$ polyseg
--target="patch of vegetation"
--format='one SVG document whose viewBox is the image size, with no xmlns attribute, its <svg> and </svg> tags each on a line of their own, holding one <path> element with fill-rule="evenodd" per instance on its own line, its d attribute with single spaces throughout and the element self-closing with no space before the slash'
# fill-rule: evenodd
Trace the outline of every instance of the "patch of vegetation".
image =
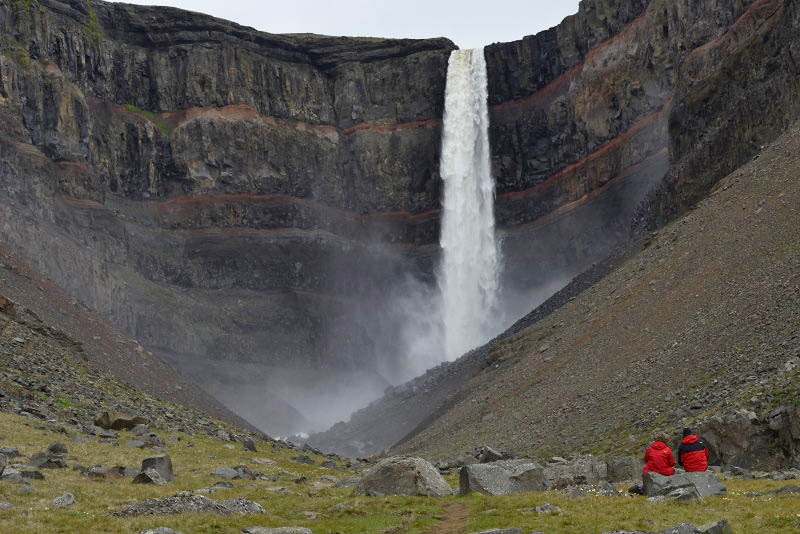
<svg viewBox="0 0 800 534">
<path fill-rule="evenodd" d="M 788 484 L 766 480 L 725 480 L 729 496 L 690 502 L 671 501 L 648 503 L 644 497 L 615 497 L 593 496 L 572 499 L 562 492 L 532 493 L 490 498 L 476 495 L 467 497 L 471 510 L 467 532 L 471 532 L 494 528 L 522 528 L 523 533 L 535 530 L 557 534 L 626 530 L 660 531 L 685 521 L 701 526 L 725 518 L 733 525 L 734 532 L 767 532 L 771 533 L 794 532 L 798 524 L 797 507 L 800 503 L 800 496 L 771 496 L 756 497 L 744 496 L 748 492 L 765 493 Z M 563 514 L 535 514 L 523 510 L 546 503 L 552 504 L 563 509 Z"/>
<path fill-rule="evenodd" d="M 172 128 L 170 125 L 160 120 L 158 114 L 150 111 L 144 110 L 132 104 L 125 104 L 124 106 L 126 110 L 141 116 L 147 119 L 163 133 L 167 135 L 171 132 Z"/>
<path fill-rule="evenodd" d="M 86 5 L 88 21 L 85 25 L 91 38 L 97 43 L 105 36 L 104 30 L 99 21 L 99 18 L 94 8 L 93 0 L 86 0 Z"/>
<path fill-rule="evenodd" d="M 299 453 L 287 448 L 274 449 L 268 444 L 258 443 L 259 452 L 243 451 L 241 444 L 230 444 L 210 437 L 176 433 L 180 440 L 168 441 L 168 453 L 179 476 L 166 486 L 132 484 L 130 478 L 90 480 L 73 469 L 45 470 L 46 480 L 33 482 L 34 493 L 20 493 L 16 484 L 0 483 L 0 501 L 10 502 L 14 508 L 0 512 L 0 532 L 27 534 L 46 532 L 84 532 L 129 533 L 164 525 L 180 531 L 201 534 L 236 532 L 251 526 L 304 526 L 320 533 L 332 532 L 351 533 L 399 532 L 424 533 L 442 514 L 442 500 L 410 497 L 370 498 L 353 496 L 351 489 L 336 489 L 319 485 L 323 474 L 345 479 L 355 473 L 349 469 L 334 470 L 318 467 L 324 458 L 313 456 L 316 466 L 290 460 Z M 234 487 L 206 495 L 215 500 L 243 497 L 259 503 L 267 510 L 267 514 L 222 516 L 203 514 L 151 517 L 113 518 L 110 513 L 127 505 L 147 499 L 172 496 L 180 491 L 207 488 L 220 480 L 209 475 L 218 466 L 231 467 L 246 464 L 252 469 L 276 477 L 276 481 L 233 481 Z M 92 437 L 85 443 L 73 442 L 62 435 L 36 428 L 40 422 L 2 412 L 0 416 L 0 435 L 7 436 L 2 445 L 18 447 L 26 456 L 42 451 L 53 441 L 67 443 L 69 464 L 138 467 L 144 458 L 158 453 L 126 447 L 124 443 L 135 438 L 129 432 L 121 432 L 119 447 Z M 74 506 L 58 510 L 50 507 L 50 500 L 70 491 L 77 498 Z M 277 463 L 267 466 L 252 465 L 250 460 L 255 457 L 269 458 Z M 308 477 L 309 483 L 298 484 L 293 481 L 302 476 Z M 155 429 L 160 435 L 167 437 L 166 431 Z"/>
</svg>

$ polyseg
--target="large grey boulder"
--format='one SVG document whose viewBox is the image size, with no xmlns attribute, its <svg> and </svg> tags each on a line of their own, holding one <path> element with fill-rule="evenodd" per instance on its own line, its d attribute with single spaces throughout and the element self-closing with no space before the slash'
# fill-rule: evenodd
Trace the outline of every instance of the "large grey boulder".
<svg viewBox="0 0 800 534">
<path fill-rule="evenodd" d="M 639 458 L 631 456 L 616 456 L 606 459 L 608 482 L 615 483 L 640 479 L 643 466 L 643 461 Z"/>
<path fill-rule="evenodd" d="M 146 472 L 148 468 L 156 471 L 168 482 L 174 478 L 173 466 L 169 455 L 163 454 L 144 459 L 141 464 L 141 472 Z"/>
<path fill-rule="evenodd" d="M 395 495 L 441 497 L 453 494 L 453 492 L 449 485 L 434 466 L 428 462 L 420 458 L 401 456 L 384 459 L 374 467 L 359 481 L 354 490 L 356 494 L 372 496 L 386 496 Z"/>
<path fill-rule="evenodd" d="M 564 463 L 550 463 L 544 467 L 544 476 L 548 490 L 559 489 L 563 489 L 571 486 L 594 485 L 608 478 L 607 464 L 593 456 L 589 455 L 580 457 L 573 461 Z"/>
<path fill-rule="evenodd" d="M 658 496 L 664 496 L 684 499 L 712 497 L 726 494 L 726 488 L 714 475 L 708 472 L 690 472 L 688 473 L 678 473 L 672 476 L 666 476 L 656 473 L 646 473 L 643 480 L 644 493 L 649 497 Z"/>
<path fill-rule="evenodd" d="M 137 484 L 145 484 L 166 485 L 167 482 L 160 473 L 160 472 L 152 468 L 147 468 L 141 472 L 133 479 L 132 483 Z"/>
<path fill-rule="evenodd" d="M 533 491 L 541 491 L 546 489 L 544 470 L 541 466 L 531 460 L 508 460 L 497 462 L 464 466 L 460 472 L 460 494 L 474 492 L 492 496 Z"/>
</svg>

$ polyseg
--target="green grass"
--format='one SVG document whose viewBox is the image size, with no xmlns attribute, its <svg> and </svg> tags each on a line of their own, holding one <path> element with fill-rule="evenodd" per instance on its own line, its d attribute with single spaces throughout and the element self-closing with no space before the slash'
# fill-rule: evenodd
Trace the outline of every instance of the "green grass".
<svg viewBox="0 0 800 534">
<path fill-rule="evenodd" d="M 128 111 L 141 116 L 147 119 L 163 133 L 168 136 L 172 129 L 170 125 L 160 120 L 158 115 L 156 113 L 142 109 L 132 104 L 125 104 L 124 106 Z"/>
<path fill-rule="evenodd" d="M 800 496 L 744 497 L 744 493 L 754 491 L 765 493 L 788 483 L 768 480 L 726 480 L 730 495 L 692 503 L 669 502 L 648 504 L 643 497 L 611 497 L 593 496 L 571 500 L 562 492 L 546 492 L 497 497 L 474 495 L 434 499 L 405 497 L 371 498 L 353 495 L 352 490 L 327 487 L 319 477 L 326 474 L 342 479 L 355 474 L 348 470 L 329 470 L 318 467 L 322 457 L 315 457 L 316 466 L 297 463 L 288 459 L 298 453 L 285 448 L 275 449 L 268 443 L 258 443 L 259 453 L 245 452 L 239 444 L 230 445 L 210 437 L 181 434 L 181 441 L 167 441 L 177 478 L 166 486 L 133 485 L 129 479 L 92 481 L 69 469 L 44 471 L 47 480 L 34 482 L 35 492 L 23 495 L 15 483 L 0 483 L 0 501 L 9 501 L 15 508 L 0 513 L 0 531 L 18 534 L 95 532 L 128 533 L 163 525 L 188 533 L 235 533 L 247 526 L 305 526 L 317 533 L 420 533 L 428 531 L 443 515 L 444 503 L 462 503 L 470 509 L 465 531 L 470 532 L 491 528 L 518 527 L 524 531 L 539 530 L 552 534 L 580 532 L 590 534 L 621 529 L 658 531 L 686 520 L 699 525 L 720 519 L 730 520 L 737 534 L 793 532 L 800 528 Z M 268 514 L 224 517 L 205 514 L 128 518 L 111 518 L 109 513 L 146 498 L 171 496 L 180 491 L 209 487 L 218 481 L 209 474 L 218 466 L 231 467 L 243 464 L 269 475 L 278 475 L 278 481 L 233 481 L 236 487 L 207 495 L 213 499 L 245 497 L 264 506 Z M 123 432 L 118 447 L 92 438 L 86 443 L 73 443 L 68 436 L 37 429 L 40 422 L 8 414 L 0 414 L 0 435 L 6 436 L 1 446 L 15 446 L 28 456 L 45 449 L 51 442 L 60 441 L 69 447 L 69 465 L 136 466 L 153 451 L 127 448 L 124 444 L 134 436 Z M 564 514 L 538 516 L 521 510 L 548 502 L 563 508 Z M 77 505 L 54 511 L 49 502 L 67 491 L 76 495 Z M 252 457 L 265 457 L 277 461 L 273 466 L 257 466 L 249 464 Z M 458 475 L 453 472 L 446 477 L 451 486 L 457 487 Z M 302 475 L 309 477 L 309 484 L 295 484 L 294 479 Z M 292 474 L 278 474 L 283 469 Z"/>
<path fill-rule="evenodd" d="M 471 511 L 468 532 L 494 528 L 522 528 L 524 532 L 537 529 L 549 533 L 598 533 L 603 531 L 632 530 L 660 531 L 687 520 L 698 526 L 722 519 L 728 519 L 737 534 L 800 532 L 800 495 L 784 496 L 744 497 L 747 492 L 764 492 L 781 487 L 788 483 L 763 480 L 725 480 L 729 496 L 712 498 L 688 503 L 676 501 L 650 503 L 643 497 L 609 497 L 595 496 L 572 499 L 559 492 L 536 493 L 499 497 L 470 496 L 466 499 L 470 502 Z M 561 514 L 538 515 L 520 511 L 544 503 L 559 506 L 565 512 Z"/>
</svg>

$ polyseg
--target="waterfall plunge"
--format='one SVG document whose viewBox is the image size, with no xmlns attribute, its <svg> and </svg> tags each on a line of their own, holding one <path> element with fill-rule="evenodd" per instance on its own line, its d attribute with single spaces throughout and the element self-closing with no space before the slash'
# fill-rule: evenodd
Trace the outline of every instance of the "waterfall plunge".
<svg viewBox="0 0 800 534">
<path fill-rule="evenodd" d="M 495 188 L 490 166 L 490 161 L 487 77 L 485 58 L 482 49 L 453 51 L 449 59 L 445 98 L 445 109 L 440 172 L 445 185 L 442 226 L 440 242 L 443 252 L 438 279 L 441 300 L 445 355 L 449 361 L 485 342 L 495 331 L 498 282 L 499 254 L 495 237 L 494 200 Z"/>
</svg>

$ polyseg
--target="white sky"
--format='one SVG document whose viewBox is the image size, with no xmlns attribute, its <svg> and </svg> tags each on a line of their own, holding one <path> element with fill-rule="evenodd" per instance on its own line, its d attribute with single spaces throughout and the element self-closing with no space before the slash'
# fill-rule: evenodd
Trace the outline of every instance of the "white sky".
<svg viewBox="0 0 800 534">
<path fill-rule="evenodd" d="M 315 33 L 329 35 L 423 38 L 444 36 L 450 38 L 461 48 L 476 48 L 492 43 L 516 40 L 556 25 L 566 16 L 577 12 L 578 0 L 325 0 L 129 0 L 128 4 L 165 5 L 206 13 L 271 33 Z"/>
</svg>

